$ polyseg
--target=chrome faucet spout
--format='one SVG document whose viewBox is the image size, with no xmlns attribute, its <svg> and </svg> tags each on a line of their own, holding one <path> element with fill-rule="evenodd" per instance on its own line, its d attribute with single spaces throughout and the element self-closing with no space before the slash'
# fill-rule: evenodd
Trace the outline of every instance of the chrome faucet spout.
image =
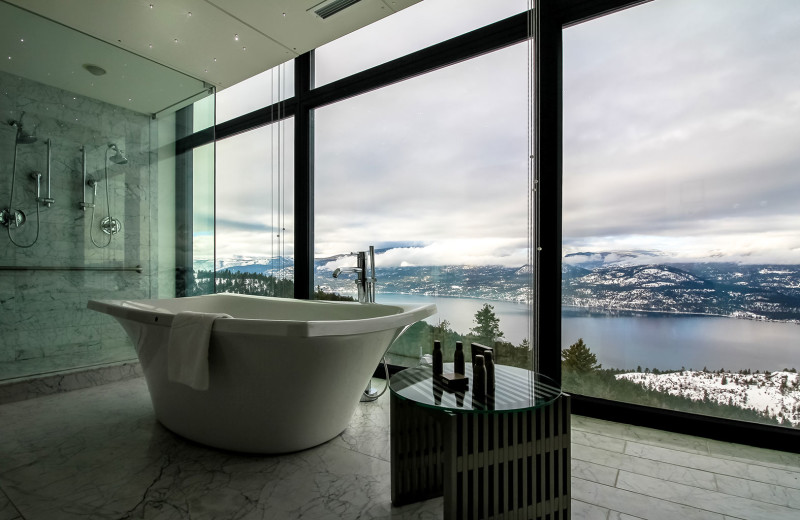
<svg viewBox="0 0 800 520">
<path fill-rule="evenodd" d="M 358 293 L 358 301 L 362 303 L 375 303 L 375 283 L 377 280 L 375 277 L 374 254 L 374 246 L 370 246 L 369 252 L 363 251 L 357 253 L 357 267 L 338 268 L 334 270 L 333 277 L 337 278 L 343 273 L 353 273 L 357 274 L 356 282 Z M 368 277 L 368 268 L 371 272 Z"/>
<path fill-rule="evenodd" d="M 333 275 L 334 278 L 338 278 L 342 273 L 354 273 L 359 274 L 361 273 L 361 269 L 357 267 L 352 267 L 348 268 L 338 268 L 334 270 Z"/>
</svg>

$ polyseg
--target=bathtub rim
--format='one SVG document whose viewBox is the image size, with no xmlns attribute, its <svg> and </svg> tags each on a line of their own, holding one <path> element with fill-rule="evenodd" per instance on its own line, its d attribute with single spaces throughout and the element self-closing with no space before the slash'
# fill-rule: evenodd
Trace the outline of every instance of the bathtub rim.
<svg viewBox="0 0 800 520">
<path fill-rule="evenodd" d="M 352 319 L 326 320 L 279 320 L 244 318 L 235 317 L 215 320 L 211 332 L 300 337 L 342 336 L 360 334 L 405 327 L 431 316 L 437 312 L 436 304 L 389 304 L 287 299 L 283 298 L 224 293 L 179 298 L 145 299 L 90 299 L 87 304 L 87 308 L 119 318 L 159 327 L 171 327 L 175 313 L 167 309 L 157 306 L 156 302 L 184 300 L 188 298 L 223 299 L 219 297 L 243 299 L 260 299 L 278 303 L 290 302 L 310 306 L 374 306 L 397 311 L 383 316 Z"/>
</svg>

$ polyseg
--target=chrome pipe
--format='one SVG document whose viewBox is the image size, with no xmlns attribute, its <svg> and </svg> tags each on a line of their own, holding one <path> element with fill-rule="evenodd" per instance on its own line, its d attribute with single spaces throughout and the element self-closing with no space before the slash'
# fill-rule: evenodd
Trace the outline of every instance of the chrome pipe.
<svg viewBox="0 0 800 520">
<path fill-rule="evenodd" d="M 76 267 L 44 266 L 0 266 L 0 271 L 84 271 L 107 272 L 132 272 L 143 273 L 143 266 L 127 267 L 99 267 L 84 266 Z"/>
</svg>

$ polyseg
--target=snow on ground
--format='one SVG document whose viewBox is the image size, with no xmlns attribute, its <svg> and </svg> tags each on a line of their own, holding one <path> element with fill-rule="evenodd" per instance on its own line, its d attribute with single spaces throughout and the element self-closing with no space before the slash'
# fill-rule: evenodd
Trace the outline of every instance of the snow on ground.
<svg viewBox="0 0 800 520">
<path fill-rule="evenodd" d="M 629 380 L 651 390 L 687 397 L 693 400 L 707 400 L 718 403 L 753 409 L 788 422 L 793 426 L 800 425 L 800 374 L 792 372 L 778 372 L 745 374 L 726 372 L 682 371 L 678 372 L 656 374 L 638 372 L 619 374 L 615 378 Z"/>
</svg>

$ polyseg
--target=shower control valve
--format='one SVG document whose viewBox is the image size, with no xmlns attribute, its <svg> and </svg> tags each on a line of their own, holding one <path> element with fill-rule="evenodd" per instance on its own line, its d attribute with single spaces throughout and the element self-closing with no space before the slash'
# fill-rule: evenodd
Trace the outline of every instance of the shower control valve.
<svg viewBox="0 0 800 520">
<path fill-rule="evenodd" d="M 9 228 L 13 227 L 18 228 L 24 224 L 26 220 L 25 214 L 21 211 L 10 208 L 5 208 L 0 211 L 0 224 L 1 224 Z"/>
</svg>

